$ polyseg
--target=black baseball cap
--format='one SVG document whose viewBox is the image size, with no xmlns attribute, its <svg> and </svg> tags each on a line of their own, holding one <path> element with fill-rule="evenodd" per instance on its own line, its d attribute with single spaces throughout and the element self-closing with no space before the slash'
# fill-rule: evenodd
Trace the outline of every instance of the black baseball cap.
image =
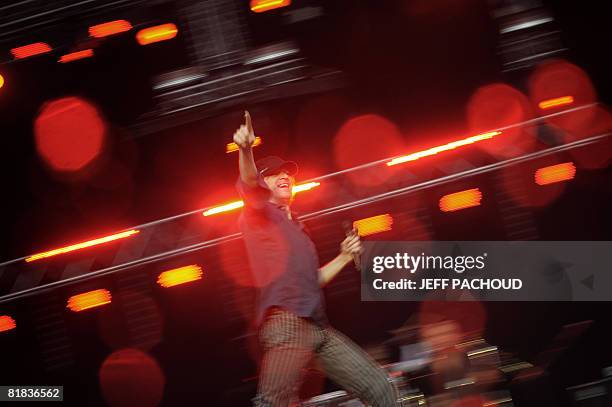
<svg viewBox="0 0 612 407">
<path fill-rule="evenodd" d="M 264 176 L 276 174 L 282 170 L 286 170 L 289 175 L 294 176 L 298 173 L 298 166 L 295 162 L 291 161 L 286 161 L 279 157 L 275 156 L 268 156 L 263 158 L 256 161 L 256 166 L 259 172 Z"/>
</svg>

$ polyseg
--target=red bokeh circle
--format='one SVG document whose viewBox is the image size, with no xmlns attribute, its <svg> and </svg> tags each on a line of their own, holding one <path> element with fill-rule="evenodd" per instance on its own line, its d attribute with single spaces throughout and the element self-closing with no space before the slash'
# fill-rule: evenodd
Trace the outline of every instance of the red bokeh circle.
<svg viewBox="0 0 612 407">
<path fill-rule="evenodd" d="M 53 169 L 57 171 L 68 172 L 78 171 L 89 164 L 98 157 L 103 146 L 106 132 L 106 126 L 96 107 L 84 100 L 76 97 L 66 97 L 46 103 L 42 108 L 34 123 L 34 132 L 37 151 L 44 161 Z"/>
</svg>

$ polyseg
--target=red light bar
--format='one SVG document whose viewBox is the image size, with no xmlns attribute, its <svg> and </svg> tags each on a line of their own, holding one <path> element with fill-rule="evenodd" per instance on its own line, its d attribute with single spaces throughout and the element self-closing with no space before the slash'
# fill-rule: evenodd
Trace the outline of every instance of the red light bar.
<svg viewBox="0 0 612 407">
<path fill-rule="evenodd" d="M 190 265 L 182 267 L 165 271 L 161 273 L 158 277 L 157 282 L 161 287 L 167 288 L 179 285 L 198 280 L 202 279 L 202 270 L 200 266 L 196 265 Z"/>
<path fill-rule="evenodd" d="M 219 213 L 228 212 L 237 209 L 241 208 L 244 206 L 244 202 L 242 200 L 238 201 L 231 202 L 227 204 L 222 205 L 211 208 L 203 212 L 203 216 L 209 216 L 214 215 Z"/>
<path fill-rule="evenodd" d="M 36 55 L 46 53 L 52 51 L 52 48 L 47 44 L 43 42 L 39 42 L 31 44 L 11 49 L 11 52 L 15 59 L 22 59 Z"/>
<path fill-rule="evenodd" d="M 127 231 L 100 238 L 95 239 L 80 243 L 75 244 L 52 250 L 36 254 L 30 256 L 25 259 L 26 262 L 30 262 L 41 259 L 46 258 L 65 253 L 110 242 L 116 240 L 126 238 L 135 234 L 139 233 L 139 230 L 131 230 Z"/>
<path fill-rule="evenodd" d="M 386 163 L 387 166 L 391 166 L 411 161 L 415 161 L 421 158 L 433 155 L 459 147 L 490 139 L 502 133 L 499 131 L 492 131 L 452 142 L 407 155 L 399 157 L 397 157 Z"/>
<path fill-rule="evenodd" d="M 259 13 L 278 8 L 289 6 L 291 4 L 291 0 L 251 0 L 250 5 L 250 9 L 254 12 Z"/>
<path fill-rule="evenodd" d="M 307 191 L 319 186 L 321 184 L 317 182 L 310 182 L 303 184 L 294 186 L 292 189 L 292 194 L 295 194 L 300 192 Z"/>
<path fill-rule="evenodd" d="M 571 162 L 568 162 L 559 164 L 540 168 L 536 171 L 534 176 L 536 184 L 541 185 L 546 185 L 559 182 L 570 180 L 574 178 L 576 173 L 576 169 L 575 165 Z"/>
<path fill-rule="evenodd" d="M 178 29 L 175 24 L 169 23 L 142 29 L 137 33 L 136 38 L 139 44 L 144 46 L 145 45 L 168 40 L 174 38 L 178 34 Z"/>
<path fill-rule="evenodd" d="M 111 295 L 109 291 L 105 289 L 99 289 L 76 295 L 70 297 L 67 304 L 67 308 L 74 312 L 78 312 L 100 306 L 108 304 L 111 302 Z"/>
<path fill-rule="evenodd" d="M 7 315 L 0 315 L 0 332 L 3 332 L 11 330 L 16 328 L 16 324 L 13 318 Z"/>
<path fill-rule="evenodd" d="M 130 22 L 125 20 L 116 20 L 108 22 L 89 27 L 89 36 L 96 38 L 101 38 L 106 37 L 128 31 L 132 29 L 132 26 Z"/>
<path fill-rule="evenodd" d="M 538 105 L 540 109 L 548 109 L 560 106 L 571 104 L 574 102 L 574 98 L 571 96 L 564 96 L 562 97 L 561 97 L 550 99 L 545 100 L 540 102 Z"/>
<path fill-rule="evenodd" d="M 239 148 L 237 144 L 233 142 L 226 144 L 226 153 L 229 153 L 234 152 L 239 150 Z M 251 146 L 254 147 L 258 146 L 262 144 L 262 140 L 261 138 L 257 136 L 255 139 L 254 144 Z"/>
<path fill-rule="evenodd" d="M 241 199 L 240 201 L 235 201 L 225 204 L 217 206 L 210 208 L 203 212 L 203 216 L 209 216 L 238 209 L 244 207 L 244 203 Z M 320 185 L 320 183 L 316 182 L 310 182 L 303 184 L 294 186 L 292 190 L 292 194 L 294 194 L 312 189 Z"/>
<path fill-rule="evenodd" d="M 391 230 L 393 223 L 393 218 L 388 214 L 383 214 L 358 220 L 353 222 L 353 226 L 357 231 L 360 237 L 366 236 Z"/>
<path fill-rule="evenodd" d="M 61 56 L 58 62 L 62 63 L 66 63 L 86 58 L 93 57 L 94 53 L 92 49 L 87 49 L 83 50 L 74 52 Z"/>
<path fill-rule="evenodd" d="M 481 204 L 482 194 L 478 188 L 475 188 L 446 195 L 441 198 L 439 202 L 439 207 L 442 212 L 450 212 L 468 208 L 478 206 Z"/>
</svg>

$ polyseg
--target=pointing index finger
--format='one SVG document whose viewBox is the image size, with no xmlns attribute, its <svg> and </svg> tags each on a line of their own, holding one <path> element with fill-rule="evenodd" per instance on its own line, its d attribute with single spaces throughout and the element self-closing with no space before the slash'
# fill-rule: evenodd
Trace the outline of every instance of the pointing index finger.
<svg viewBox="0 0 612 407">
<path fill-rule="evenodd" d="M 247 111 L 245 111 L 244 115 L 245 119 L 245 123 L 246 127 L 249 132 L 252 132 L 253 130 L 250 113 Z"/>
</svg>

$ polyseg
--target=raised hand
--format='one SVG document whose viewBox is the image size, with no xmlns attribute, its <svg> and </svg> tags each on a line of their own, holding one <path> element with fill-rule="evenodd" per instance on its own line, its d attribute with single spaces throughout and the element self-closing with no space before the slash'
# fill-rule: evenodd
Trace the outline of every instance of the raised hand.
<svg viewBox="0 0 612 407">
<path fill-rule="evenodd" d="M 248 111 L 245 111 L 244 117 L 246 122 L 238 128 L 234 134 L 233 139 L 236 144 L 241 148 L 245 149 L 249 148 L 254 144 L 255 140 L 255 136 L 250 115 Z"/>
</svg>

